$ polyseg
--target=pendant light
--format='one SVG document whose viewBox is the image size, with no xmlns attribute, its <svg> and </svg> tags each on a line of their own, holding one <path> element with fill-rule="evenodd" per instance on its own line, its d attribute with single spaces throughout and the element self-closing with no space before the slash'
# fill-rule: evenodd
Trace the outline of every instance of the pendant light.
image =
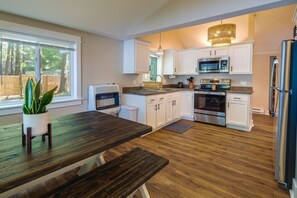
<svg viewBox="0 0 297 198">
<path fill-rule="evenodd" d="M 159 46 L 158 50 L 156 52 L 157 55 L 163 55 L 163 50 L 161 46 L 161 31 L 160 34 Z"/>
<path fill-rule="evenodd" d="M 230 45 L 232 40 L 236 38 L 236 25 L 234 24 L 222 24 L 222 20 L 220 25 L 213 26 L 209 28 L 208 29 L 208 41 L 211 42 L 212 46 L 223 46 Z"/>
</svg>

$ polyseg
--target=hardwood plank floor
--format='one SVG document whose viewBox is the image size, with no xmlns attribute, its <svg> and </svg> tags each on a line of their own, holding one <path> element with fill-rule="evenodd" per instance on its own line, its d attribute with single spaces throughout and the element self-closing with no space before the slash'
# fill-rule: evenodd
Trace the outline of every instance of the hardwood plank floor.
<svg viewBox="0 0 297 198">
<path fill-rule="evenodd" d="M 275 120 L 269 116 L 257 115 L 253 115 L 255 126 L 251 132 L 244 132 L 232 129 L 183 120 L 179 121 L 194 126 L 186 132 L 182 134 L 161 130 L 155 132 L 142 138 L 138 138 L 107 151 L 104 156 L 107 162 L 108 161 L 136 147 L 140 147 L 169 159 L 169 165 L 151 179 L 146 184 L 149 192 L 152 198 L 211 198 L 215 197 L 224 198 L 254 198 L 258 197 L 269 198 L 289 198 L 289 193 L 279 188 L 274 178 L 274 146 L 276 141 L 274 129 L 275 127 Z M 78 168 L 63 175 L 48 181 L 26 192 L 22 197 L 35 197 L 44 189 L 50 190 L 56 186 L 64 183 L 70 178 L 75 176 Z M 138 191 L 133 197 L 141 197 Z"/>
<path fill-rule="evenodd" d="M 142 138 L 139 138 L 119 146 L 106 152 L 105 157 L 108 160 L 120 155 L 137 146 L 143 148 L 167 158 L 171 161 L 168 166 L 160 172 L 147 183 L 147 187 L 152 198 L 157 197 L 199 197 L 203 198 L 214 197 L 273 197 L 271 198 L 289 197 L 289 193 L 279 188 L 274 178 L 274 157 L 275 133 L 274 131 L 275 123 L 274 119 L 268 116 L 258 115 L 253 115 L 255 126 L 251 132 L 246 132 L 210 125 L 183 120 L 179 121 L 194 126 L 183 134 L 176 133 L 165 130 L 160 130 Z M 140 197 L 138 192 L 134 197 Z"/>
</svg>

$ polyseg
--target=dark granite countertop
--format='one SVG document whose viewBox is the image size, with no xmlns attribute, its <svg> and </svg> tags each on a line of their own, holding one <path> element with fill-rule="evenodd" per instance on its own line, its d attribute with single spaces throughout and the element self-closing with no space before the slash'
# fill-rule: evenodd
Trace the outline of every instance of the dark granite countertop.
<svg viewBox="0 0 297 198">
<path fill-rule="evenodd" d="M 143 96 L 155 95 L 171 93 L 181 91 L 194 91 L 193 87 L 192 89 L 185 87 L 187 88 L 179 88 L 165 87 L 159 90 L 147 90 L 142 87 L 124 87 L 123 90 L 123 94 L 144 95 Z M 231 93 L 248 94 L 252 94 L 253 92 L 253 91 L 252 87 L 242 87 L 233 86 L 230 90 L 226 90 L 227 93 Z M 197 86 L 196 88 L 198 88 Z"/>
<path fill-rule="evenodd" d="M 158 90 L 149 90 L 145 89 L 142 87 L 123 87 L 123 94 L 143 95 L 145 96 L 152 95 L 164 94 L 176 92 L 181 91 L 192 91 L 195 89 L 185 88 L 178 88 L 164 87 Z"/>
<path fill-rule="evenodd" d="M 247 94 L 252 94 L 253 92 L 253 88 L 251 87 L 240 87 L 232 86 L 231 89 L 226 91 L 228 93 L 232 93 Z"/>
</svg>

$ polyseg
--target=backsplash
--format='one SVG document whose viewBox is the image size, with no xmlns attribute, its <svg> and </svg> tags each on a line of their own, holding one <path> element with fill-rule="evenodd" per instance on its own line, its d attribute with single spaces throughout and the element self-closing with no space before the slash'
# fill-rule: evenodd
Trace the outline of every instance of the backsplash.
<svg viewBox="0 0 297 198">
<path fill-rule="evenodd" d="M 220 79 L 231 79 L 231 85 L 234 86 L 243 86 L 252 87 L 252 76 L 254 75 L 240 74 L 232 75 L 228 74 L 224 74 L 218 73 L 220 74 L 209 74 L 193 75 L 194 79 L 194 84 L 196 85 L 200 85 L 200 80 L 203 79 L 211 79 L 215 78 Z M 187 82 L 189 81 L 185 80 L 191 76 L 175 76 L 177 77 L 173 79 L 169 79 L 167 75 L 166 77 L 167 83 L 172 84 L 177 84 L 177 82 L 182 82 L 186 85 L 189 83 Z"/>
</svg>

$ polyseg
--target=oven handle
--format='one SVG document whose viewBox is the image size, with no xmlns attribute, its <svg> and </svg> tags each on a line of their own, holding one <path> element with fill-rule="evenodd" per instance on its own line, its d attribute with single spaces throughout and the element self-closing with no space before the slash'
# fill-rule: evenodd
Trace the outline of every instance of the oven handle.
<svg viewBox="0 0 297 198">
<path fill-rule="evenodd" d="M 200 91 L 195 91 L 194 94 L 198 94 L 209 95 L 226 95 L 225 92 L 214 92 Z"/>
</svg>

